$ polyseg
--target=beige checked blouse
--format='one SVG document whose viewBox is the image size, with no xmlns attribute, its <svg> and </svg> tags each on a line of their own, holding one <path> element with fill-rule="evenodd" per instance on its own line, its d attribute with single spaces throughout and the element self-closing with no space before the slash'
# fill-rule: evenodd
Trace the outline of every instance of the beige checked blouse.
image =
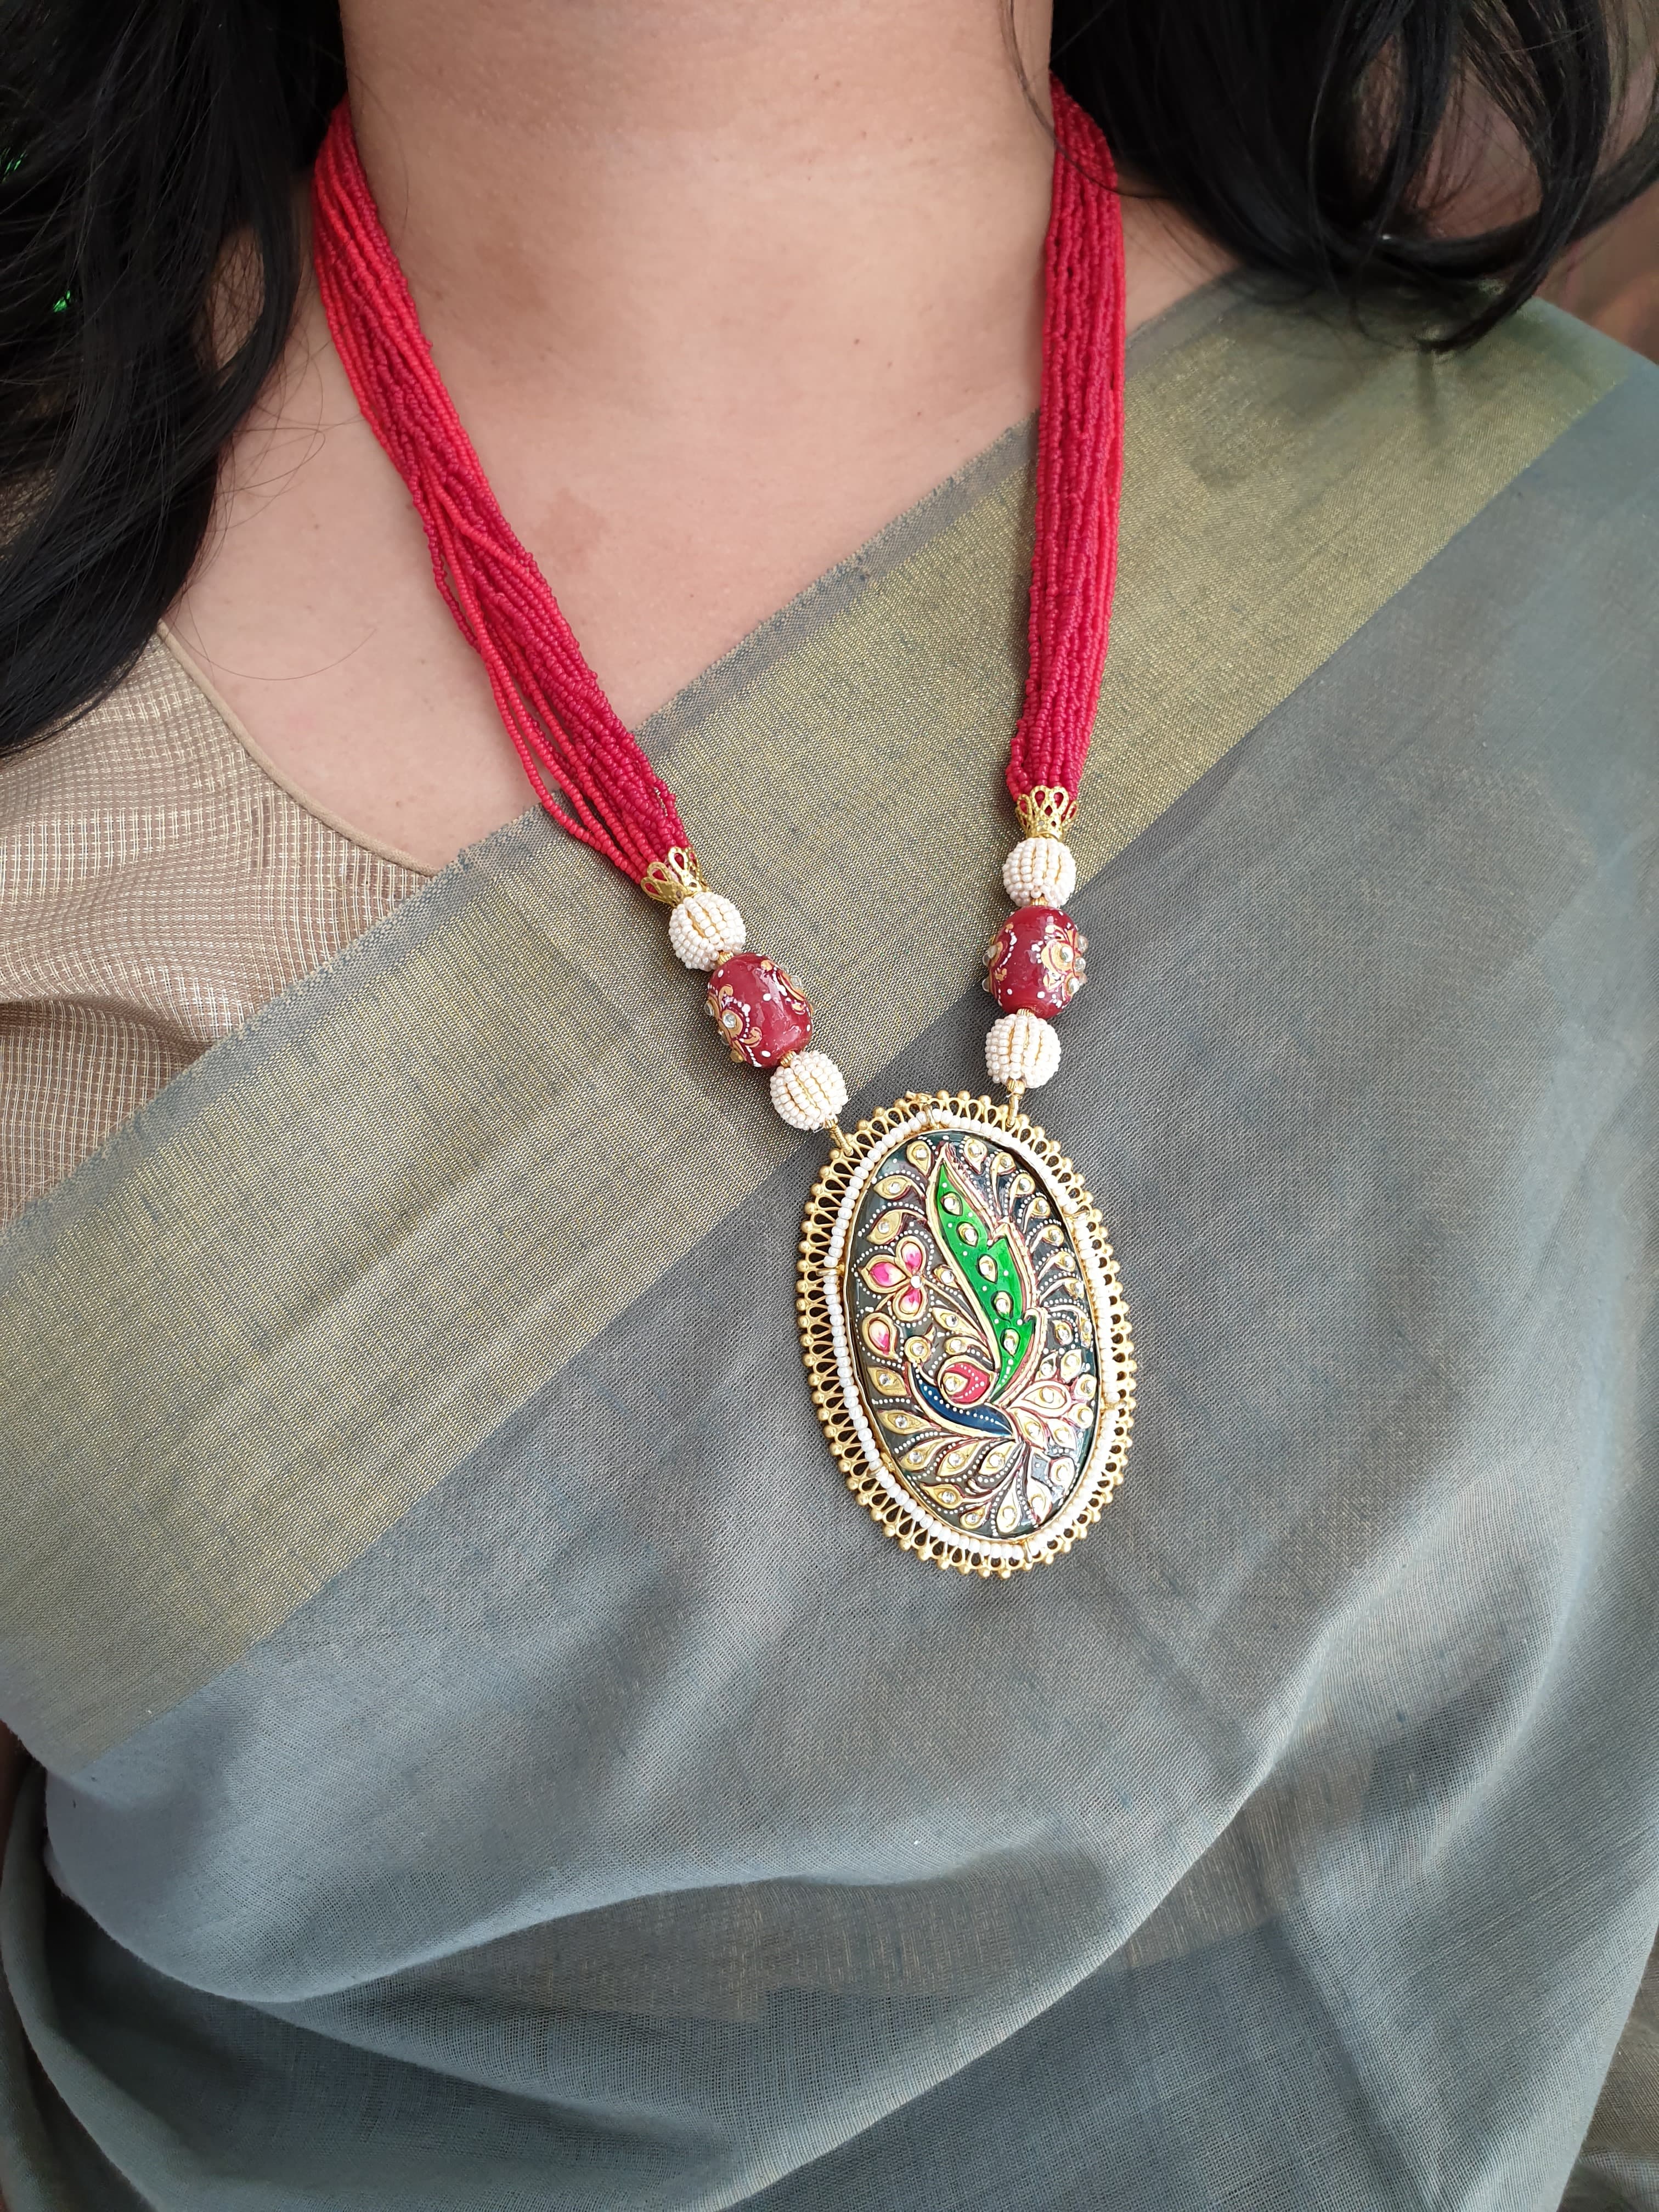
<svg viewBox="0 0 1659 2212">
<path fill-rule="evenodd" d="M 147 648 L 131 673 L 96 709 L 0 765 L 0 1220 L 12 1216 L 56 1183 L 201 1053 L 287 987 L 336 955 L 427 879 L 409 858 L 355 836 L 286 783 L 165 630 Z"/>
</svg>

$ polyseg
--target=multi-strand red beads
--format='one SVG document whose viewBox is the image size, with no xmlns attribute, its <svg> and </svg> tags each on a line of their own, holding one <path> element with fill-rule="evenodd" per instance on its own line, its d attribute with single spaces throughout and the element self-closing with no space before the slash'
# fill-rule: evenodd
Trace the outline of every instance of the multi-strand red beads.
<svg viewBox="0 0 1659 2212">
<path fill-rule="evenodd" d="M 735 1058 L 773 1071 L 773 1101 L 796 1127 L 831 1127 L 847 1091 L 842 1074 L 823 1054 L 808 1051 L 812 1012 L 800 990 L 771 963 L 746 951 L 741 915 L 702 882 L 672 793 L 612 708 L 532 556 L 507 524 L 443 384 L 360 163 L 349 107 L 340 105 L 313 169 L 313 260 L 331 332 L 365 419 L 407 483 L 429 544 L 434 580 L 457 624 L 483 659 L 498 708 L 538 799 L 554 819 L 675 910 L 673 949 L 689 968 L 711 971 L 708 1006 Z M 1073 881 L 1064 844 L 1094 720 L 1112 597 L 1121 452 L 1124 301 L 1121 227 L 1112 158 L 1097 126 L 1054 83 L 1055 161 L 1045 258 L 1045 298 L 1026 689 L 1006 777 L 1026 834 L 1004 874 L 1010 895 L 1023 908 L 1000 933 L 990 982 L 1006 1012 L 987 1047 L 995 1079 L 1029 1088 L 1053 1073 L 1060 1050 L 1045 1016 L 1064 1006 L 1082 979 L 1082 941 L 1061 910 Z"/>
</svg>

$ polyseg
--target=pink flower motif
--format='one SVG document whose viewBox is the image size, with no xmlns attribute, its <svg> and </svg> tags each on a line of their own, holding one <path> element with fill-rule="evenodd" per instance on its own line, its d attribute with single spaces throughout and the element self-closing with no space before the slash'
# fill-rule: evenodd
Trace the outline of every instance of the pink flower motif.
<svg viewBox="0 0 1659 2212">
<path fill-rule="evenodd" d="M 965 1358 L 956 1358 L 946 1363 L 939 1371 L 939 1387 L 944 1395 L 957 1406 L 970 1406 L 978 1403 L 990 1389 L 994 1377 L 984 1369 Z"/>
<path fill-rule="evenodd" d="M 863 1327 L 866 1340 L 872 1349 L 884 1357 L 892 1357 L 896 1340 L 896 1334 L 889 1320 L 883 1315 L 872 1315 L 866 1317 Z"/>
</svg>

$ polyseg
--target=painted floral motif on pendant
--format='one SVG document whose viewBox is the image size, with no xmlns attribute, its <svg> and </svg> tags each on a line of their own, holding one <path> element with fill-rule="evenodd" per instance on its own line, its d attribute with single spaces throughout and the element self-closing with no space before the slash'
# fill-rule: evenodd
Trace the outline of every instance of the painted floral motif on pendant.
<svg viewBox="0 0 1659 2212">
<path fill-rule="evenodd" d="M 1060 1516 L 1085 1479 L 1105 1405 L 1117 1402 L 1103 1388 L 1097 1320 L 1071 1231 L 1044 1176 L 988 1134 L 930 1127 L 896 1142 L 864 1186 L 845 1249 L 842 1278 L 846 1331 L 868 1426 L 891 1474 L 933 1519 L 969 1536 L 1016 1543 Z"/>
</svg>

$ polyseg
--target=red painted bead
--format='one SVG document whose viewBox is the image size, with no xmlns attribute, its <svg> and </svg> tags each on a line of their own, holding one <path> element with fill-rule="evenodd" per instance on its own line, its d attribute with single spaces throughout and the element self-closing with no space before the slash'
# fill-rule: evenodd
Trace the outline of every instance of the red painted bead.
<svg viewBox="0 0 1659 2212">
<path fill-rule="evenodd" d="M 1006 1012 L 1024 1010 L 1046 1018 L 1065 1008 L 1085 981 L 1086 939 L 1063 910 L 1045 905 L 1031 905 L 1011 914 L 986 953 L 987 987 Z"/>
<path fill-rule="evenodd" d="M 812 1036 L 812 1008 L 793 980 L 769 958 L 744 951 L 724 959 L 710 974 L 707 996 L 708 1010 L 730 1048 L 732 1060 L 766 1069 L 775 1066 L 788 1054 L 802 1049 Z"/>
</svg>

